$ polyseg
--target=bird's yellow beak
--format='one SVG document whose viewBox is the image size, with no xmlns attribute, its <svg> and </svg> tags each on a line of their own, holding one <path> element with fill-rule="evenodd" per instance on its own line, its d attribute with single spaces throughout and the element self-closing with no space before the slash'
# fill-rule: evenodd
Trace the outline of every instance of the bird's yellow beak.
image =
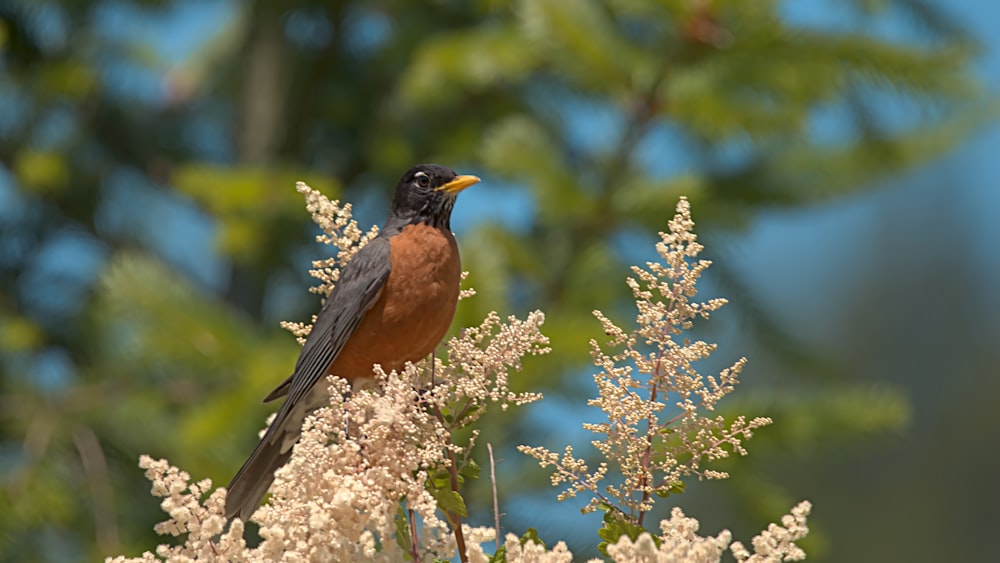
<svg viewBox="0 0 1000 563">
<path fill-rule="evenodd" d="M 481 181 L 479 177 L 472 175 L 459 175 L 449 182 L 437 188 L 436 191 L 443 191 L 450 194 L 455 194 Z"/>
</svg>

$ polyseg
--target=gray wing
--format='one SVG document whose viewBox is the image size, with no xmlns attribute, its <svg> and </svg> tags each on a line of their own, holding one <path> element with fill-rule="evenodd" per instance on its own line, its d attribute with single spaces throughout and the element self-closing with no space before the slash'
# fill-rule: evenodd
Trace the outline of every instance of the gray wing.
<svg viewBox="0 0 1000 563">
<path fill-rule="evenodd" d="M 311 407 L 305 403 L 312 389 L 325 375 L 329 367 L 379 297 L 391 270 L 388 239 L 380 236 L 368 243 L 344 269 L 340 280 L 322 308 L 301 352 L 292 375 L 267 397 L 274 398 L 286 393 L 288 397 L 258 445 L 227 487 L 226 515 L 229 520 L 238 517 L 246 521 L 258 507 L 273 479 L 274 471 L 286 463 L 291 454 L 291 446 L 299 437 L 304 410 Z M 296 408 L 301 402 L 304 406 L 300 409 Z"/>
<path fill-rule="evenodd" d="M 376 237 L 360 250 L 344 269 L 341 278 L 323 306 L 304 345 L 289 381 L 281 385 L 270 394 L 269 398 L 286 388 L 288 397 L 278 414 L 272 426 L 277 426 L 294 406 L 326 375 L 326 371 L 378 299 L 390 272 L 390 244 L 386 237 Z"/>
<path fill-rule="evenodd" d="M 238 517 L 245 521 L 254 513 L 274 479 L 274 471 L 286 463 L 292 454 L 291 445 L 298 439 L 304 414 L 312 406 L 305 404 L 311 391 L 319 382 L 365 316 L 379 298 L 392 266 L 389 261 L 389 239 L 379 236 L 367 244 L 345 267 L 340 279 L 317 316 L 291 376 L 267 396 L 269 400 L 288 393 L 288 397 L 254 451 L 229 483 L 226 501 L 226 517 L 230 519 Z"/>
</svg>

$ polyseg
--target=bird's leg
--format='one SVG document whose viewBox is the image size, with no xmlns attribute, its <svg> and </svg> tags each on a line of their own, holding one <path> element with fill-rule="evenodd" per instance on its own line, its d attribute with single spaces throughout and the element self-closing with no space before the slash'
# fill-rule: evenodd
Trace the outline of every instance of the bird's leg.
<svg viewBox="0 0 1000 563">
<path fill-rule="evenodd" d="M 344 421 L 344 426 L 345 438 L 350 438 L 350 417 L 345 416 Z M 342 393 L 341 399 L 344 404 L 351 398 L 353 392 L 353 388 L 350 388 Z M 344 412 L 346 413 L 346 409 Z"/>
<path fill-rule="evenodd" d="M 430 363 L 431 369 L 430 382 L 429 386 L 424 386 L 417 382 L 415 384 L 415 390 L 417 394 L 416 400 L 417 404 L 422 404 L 426 406 L 430 406 L 429 402 L 427 399 L 427 393 L 435 387 L 436 365 L 436 355 L 432 352 L 430 355 Z"/>
<path fill-rule="evenodd" d="M 436 363 L 436 355 L 433 351 L 431 354 L 431 388 L 435 387 Z"/>
</svg>

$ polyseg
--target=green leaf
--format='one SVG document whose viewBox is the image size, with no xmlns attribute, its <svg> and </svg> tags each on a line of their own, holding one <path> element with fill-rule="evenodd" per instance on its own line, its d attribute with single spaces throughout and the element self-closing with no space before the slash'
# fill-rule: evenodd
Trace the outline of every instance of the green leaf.
<svg viewBox="0 0 1000 563">
<path fill-rule="evenodd" d="M 85 64 L 80 61 L 70 60 L 58 61 L 40 67 L 39 78 L 39 84 L 48 94 L 59 94 L 71 98 L 88 98 L 101 88 L 101 79 L 96 69 Z"/>
<path fill-rule="evenodd" d="M 449 34 L 437 35 L 420 46 L 402 79 L 399 94 L 403 104 L 414 108 L 449 107 L 465 92 L 518 81 L 527 74 L 537 61 L 537 51 L 523 36 L 521 29 L 517 26 L 489 24 Z"/>
<path fill-rule="evenodd" d="M 633 540 L 637 539 L 639 535 L 646 531 L 644 528 L 633 523 L 629 520 L 616 509 L 612 509 L 605 512 L 602 526 L 598 531 L 598 535 L 603 541 L 598 545 L 598 549 L 603 555 L 608 556 L 607 549 L 607 545 L 616 543 L 620 539 L 622 535 L 626 535 Z M 654 541 L 659 545 L 658 537 L 654 535 Z"/>
<path fill-rule="evenodd" d="M 544 53 L 554 69 L 586 87 L 612 94 L 618 94 L 639 82 L 639 86 L 648 86 L 653 69 L 657 66 L 656 58 L 632 45 L 607 11 L 594 0 L 528 0 L 520 3 L 518 12 L 526 35 L 537 48 Z"/>
<path fill-rule="evenodd" d="M 572 174 L 561 165 L 560 150 L 552 135 L 534 119 L 526 115 L 514 114 L 499 122 L 484 133 L 480 157 L 491 168 L 508 177 L 531 180 L 533 184 L 569 182 L 573 180 Z"/>
<path fill-rule="evenodd" d="M 428 482 L 428 486 L 431 490 L 432 493 L 437 490 L 450 489 L 450 473 L 446 470 L 440 468 L 429 476 Z"/>
<path fill-rule="evenodd" d="M 437 501 L 439 508 L 448 513 L 456 515 L 463 518 L 468 517 L 468 511 L 465 502 L 460 493 L 452 490 L 440 490 L 436 491 L 431 491 Z"/>
<path fill-rule="evenodd" d="M 528 528 L 526 532 L 520 537 L 520 544 L 525 545 L 529 541 L 542 546 L 545 547 L 545 543 L 539 538 L 537 530 L 534 528 Z"/>
<path fill-rule="evenodd" d="M 409 521 L 401 503 L 399 504 L 394 519 L 396 531 L 395 535 L 396 542 L 403 552 L 408 554 L 412 552 L 412 539 L 410 535 Z"/>
<path fill-rule="evenodd" d="M 851 444 L 858 442 L 859 437 L 900 430 L 908 424 L 912 417 L 912 406 L 904 390 L 893 386 L 864 384 L 831 384 L 812 392 L 770 393 L 766 395 L 746 396 L 726 408 L 739 412 L 751 412 L 770 417 L 776 421 L 767 431 L 753 438 L 762 444 L 776 444 L 783 449 L 802 453 L 828 446 L 832 443 Z"/>
<path fill-rule="evenodd" d="M 530 182 L 534 188 L 534 194 L 538 201 L 538 212 L 544 221 L 572 222 L 588 217 L 595 209 L 595 197 L 580 189 L 579 180 L 563 158 L 562 148 L 554 133 L 532 118 L 525 115 L 511 115 L 488 130 L 484 133 L 480 154 L 484 162 L 499 176 Z"/>
<path fill-rule="evenodd" d="M 32 192 L 39 194 L 50 194 L 59 192 L 69 185 L 71 171 L 64 155 L 54 151 L 44 151 L 25 149 L 18 152 L 14 159 L 13 166 L 14 172 L 21 186 Z"/>
<path fill-rule="evenodd" d="M 533 528 L 529 528 L 527 532 L 520 537 L 520 544 L 523 545 L 527 542 L 531 541 L 544 547 L 545 544 L 538 538 L 537 531 Z M 491 563 L 504 563 L 507 561 L 506 552 L 506 545 L 501 544 L 499 548 L 491 555 L 488 561 Z"/>
<path fill-rule="evenodd" d="M 685 484 L 683 481 L 677 480 L 664 487 L 657 488 L 655 491 L 656 495 L 662 498 L 666 498 L 672 494 L 681 494 L 685 489 Z"/>
<path fill-rule="evenodd" d="M 0 350 L 7 352 L 22 352 L 32 350 L 42 345 L 44 341 L 44 333 L 36 323 L 29 319 L 21 316 L 9 314 L 5 311 L 6 317 L 0 319 Z"/>
<path fill-rule="evenodd" d="M 481 472 L 481 468 L 474 460 L 470 459 L 459 471 L 460 476 L 469 480 L 477 480 L 479 477 Z"/>
<path fill-rule="evenodd" d="M 201 164 L 187 164 L 178 167 L 171 180 L 179 191 L 187 195 L 218 217 L 220 226 L 217 237 L 217 244 L 226 254 L 242 262 L 253 262 L 267 256 L 268 249 L 277 239 L 276 232 L 292 234 L 287 225 L 300 223 L 307 219 L 302 207 L 302 197 L 293 189 L 297 180 L 306 180 L 313 188 L 330 195 L 337 194 L 340 186 L 326 174 L 301 169 L 253 166 L 226 167 Z"/>
</svg>

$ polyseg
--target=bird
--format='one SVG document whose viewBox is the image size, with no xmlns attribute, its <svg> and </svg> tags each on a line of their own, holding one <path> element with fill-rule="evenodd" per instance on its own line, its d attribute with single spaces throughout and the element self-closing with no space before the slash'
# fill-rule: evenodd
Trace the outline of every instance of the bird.
<svg viewBox="0 0 1000 563">
<path fill-rule="evenodd" d="M 324 379 L 329 373 L 353 382 L 373 376 L 373 366 L 378 363 L 385 372 L 402 369 L 407 362 L 415 362 L 429 355 L 446 333 L 454 317 L 460 289 L 461 267 L 457 243 L 449 224 L 458 193 L 481 181 L 474 175 L 460 175 L 448 167 L 424 163 L 408 170 L 398 181 L 387 217 L 378 235 L 361 248 L 343 268 L 340 279 L 321 308 L 291 374 L 263 399 L 264 403 L 287 397 L 257 446 L 227 487 L 225 514 L 230 522 L 237 517 L 246 522 L 259 507 L 274 478 L 274 472 L 289 460 L 307 414 L 331 402 Z"/>
</svg>

